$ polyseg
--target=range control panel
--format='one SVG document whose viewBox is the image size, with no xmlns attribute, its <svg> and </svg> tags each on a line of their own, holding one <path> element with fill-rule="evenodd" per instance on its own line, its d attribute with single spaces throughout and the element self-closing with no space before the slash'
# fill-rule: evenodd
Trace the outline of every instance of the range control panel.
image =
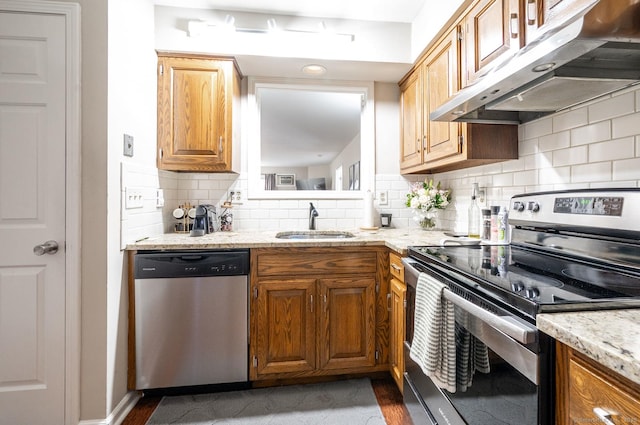
<svg viewBox="0 0 640 425">
<path fill-rule="evenodd" d="M 623 207 L 624 197 L 594 197 L 596 196 L 584 197 L 559 197 L 555 199 L 553 212 L 557 213 L 572 214 L 602 215 L 609 216 L 621 216 Z"/>
<path fill-rule="evenodd" d="M 571 191 L 541 192 L 512 196 L 510 204 L 509 219 L 511 224 L 523 226 L 556 228 L 574 226 L 607 229 L 640 231 L 640 222 L 637 218 L 640 214 L 640 189 L 636 188 L 607 190 L 599 189 L 587 189 Z"/>
</svg>

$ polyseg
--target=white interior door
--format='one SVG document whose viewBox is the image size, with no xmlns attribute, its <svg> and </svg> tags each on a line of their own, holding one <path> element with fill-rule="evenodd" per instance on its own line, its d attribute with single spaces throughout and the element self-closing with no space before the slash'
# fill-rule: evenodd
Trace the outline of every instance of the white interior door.
<svg viewBox="0 0 640 425">
<path fill-rule="evenodd" d="M 65 131 L 65 17 L 60 15 L 3 11 L 0 3 L 0 411 L 0 424 L 65 424 Z M 60 247 L 59 252 L 36 256 L 33 248 L 49 240 L 56 241 Z"/>
</svg>

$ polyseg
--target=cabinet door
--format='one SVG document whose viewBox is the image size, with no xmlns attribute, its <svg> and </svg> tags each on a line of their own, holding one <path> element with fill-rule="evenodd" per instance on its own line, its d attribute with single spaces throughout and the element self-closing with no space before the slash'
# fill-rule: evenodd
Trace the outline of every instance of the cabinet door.
<svg viewBox="0 0 640 425">
<path fill-rule="evenodd" d="M 312 371 L 316 368 L 315 353 L 315 318 L 316 302 L 314 298 L 315 290 L 315 279 L 292 279 L 290 280 L 262 280 L 257 283 L 257 303 L 255 323 L 256 337 L 256 347 L 255 351 L 257 359 L 257 374 L 261 375 L 288 372 L 299 372 Z"/>
<path fill-rule="evenodd" d="M 162 169 L 184 171 L 225 171 L 230 169 L 230 157 L 232 131 L 231 116 L 233 89 L 232 74 L 234 70 L 232 61 L 160 56 L 159 61 L 158 96 L 158 168 Z"/>
<path fill-rule="evenodd" d="M 320 369 L 340 369 L 375 366 L 375 280 L 372 276 L 363 278 L 335 278 L 319 279 L 318 283 L 320 300 L 319 337 L 318 341 Z"/>
<path fill-rule="evenodd" d="M 390 306 L 391 310 L 390 319 L 390 345 L 391 343 L 390 352 L 391 374 L 401 392 L 403 392 L 404 354 L 405 326 L 405 310 L 406 288 L 405 284 L 394 278 L 391 281 L 391 286 L 390 291 L 391 295 Z"/>
<path fill-rule="evenodd" d="M 463 34 L 465 58 L 463 65 L 462 86 L 465 87 L 471 84 L 478 78 L 491 69 L 489 65 L 505 54 L 513 54 L 520 49 L 522 23 L 518 0 L 481 0 L 467 15 L 463 24 Z"/>
<path fill-rule="evenodd" d="M 401 168 L 404 169 L 422 164 L 422 155 L 423 139 L 421 118 L 422 114 L 421 81 L 421 69 L 417 69 L 401 87 L 401 135 L 402 139 L 401 150 Z"/>
<path fill-rule="evenodd" d="M 426 69 L 426 81 L 423 85 L 424 111 L 423 123 L 427 141 L 424 162 L 426 163 L 461 153 L 460 133 L 461 127 L 460 123 L 431 121 L 428 114 L 436 109 L 455 94 L 459 89 L 459 63 L 458 58 L 459 48 L 458 31 L 455 27 L 427 58 L 425 63 Z"/>
</svg>

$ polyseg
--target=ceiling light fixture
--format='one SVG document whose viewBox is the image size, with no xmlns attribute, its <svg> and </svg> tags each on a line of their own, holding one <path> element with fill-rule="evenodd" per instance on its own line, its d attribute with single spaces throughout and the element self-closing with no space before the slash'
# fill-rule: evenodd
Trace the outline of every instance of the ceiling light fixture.
<svg viewBox="0 0 640 425">
<path fill-rule="evenodd" d="M 318 64 L 307 64 L 309 65 L 305 65 L 302 69 L 302 72 L 309 75 L 322 75 L 326 73 L 327 71 L 326 67 L 323 66 Z"/>
<path fill-rule="evenodd" d="M 271 18 L 267 20 L 267 26 L 269 31 L 272 32 L 277 30 L 278 29 L 276 21 L 274 18 Z"/>
<path fill-rule="evenodd" d="M 272 18 L 267 19 L 267 28 L 243 28 L 235 26 L 235 18 L 231 15 L 226 15 L 223 22 L 191 21 L 188 22 L 188 33 L 189 37 L 197 37 L 222 30 L 243 33 L 259 35 L 272 35 L 276 33 L 280 36 L 286 33 L 293 42 L 297 41 L 301 43 L 310 42 L 333 43 L 349 43 L 354 41 L 355 37 L 353 34 L 348 34 L 332 33 L 326 30 L 326 26 L 324 22 L 318 23 L 318 30 L 313 31 L 285 29 L 278 27 L 276 20 Z"/>
<path fill-rule="evenodd" d="M 231 15 L 227 14 L 225 17 L 224 24 L 227 26 L 236 28 L 235 27 L 235 17 Z"/>
</svg>

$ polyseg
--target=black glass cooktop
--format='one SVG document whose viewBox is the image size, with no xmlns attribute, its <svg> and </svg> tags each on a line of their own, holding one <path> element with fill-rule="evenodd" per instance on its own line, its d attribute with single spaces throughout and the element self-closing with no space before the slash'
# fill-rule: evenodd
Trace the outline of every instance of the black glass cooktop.
<svg viewBox="0 0 640 425">
<path fill-rule="evenodd" d="M 532 316 L 539 312 L 571 310 L 627 306 L 640 306 L 640 272 L 636 270 L 616 267 L 543 253 L 512 245 L 498 246 L 475 246 L 410 247 L 409 256 L 423 263 L 428 263 L 438 266 L 450 276 L 459 272 L 485 293 L 495 293 L 497 297 L 516 307 L 525 309 Z"/>
</svg>

